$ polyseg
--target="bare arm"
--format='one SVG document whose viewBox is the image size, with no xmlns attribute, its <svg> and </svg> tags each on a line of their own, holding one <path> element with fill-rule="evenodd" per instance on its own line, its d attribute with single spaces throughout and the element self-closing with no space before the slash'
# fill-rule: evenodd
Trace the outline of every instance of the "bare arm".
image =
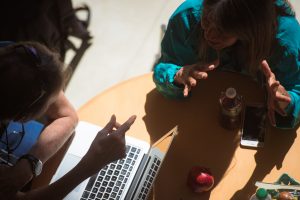
<svg viewBox="0 0 300 200">
<path fill-rule="evenodd" d="M 57 99 L 48 109 L 46 113 L 47 117 L 49 118 L 50 122 L 43 131 L 40 136 L 36 144 L 32 148 L 29 153 L 40 159 L 44 163 L 59 150 L 66 141 L 72 134 L 78 122 L 78 118 L 76 112 L 64 95 L 65 94 L 61 91 Z"/>
<path fill-rule="evenodd" d="M 46 162 L 51 156 L 57 152 L 70 136 L 73 133 L 74 129 L 78 122 L 77 114 L 71 105 L 65 97 L 62 91 L 58 94 L 58 97 L 54 103 L 52 103 L 46 112 L 47 117 L 49 118 L 50 122 L 43 131 L 37 142 L 30 151 L 29 153 L 33 155 L 39 159 L 43 162 Z M 1 187 L 0 193 L 2 197 L 7 196 L 13 195 L 17 191 L 23 187 L 33 176 L 33 175 L 30 163 L 26 160 L 22 159 L 13 167 L 0 166 L 0 189 Z"/>
<path fill-rule="evenodd" d="M 49 186 L 45 186 L 25 193 L 18 192 L 13 199 L 49 199 L 53 200 L 57 199 L 61 199 L 67 195 L 70 192 L 79 184 L 87 178 L 97 172 L 106 165 L 111 162 L 122 158 L 126 155 L 125 140 L 125 133 L 129 130 L 130 126 L 134 123 L 136 117 L 134 116 L 130 117 L 126 122 L 121 125 L 118 124 L 114 115 L 113 115 L 110 121 L 98 134 L 94 140 L 85 156 L 82 159 L 74 168 L 60 179 Z"/>
</svg>

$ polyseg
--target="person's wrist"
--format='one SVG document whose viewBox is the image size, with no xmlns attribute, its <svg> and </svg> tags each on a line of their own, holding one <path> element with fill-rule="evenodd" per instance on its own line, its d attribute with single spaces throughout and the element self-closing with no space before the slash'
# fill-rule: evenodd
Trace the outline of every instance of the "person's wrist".
<svg viewBox="0 0 300 200">
<path fill-rule="evenodd" d="M 33 155 L 29 154 L 25 154 L 21 156 L 18 160 L 18 161 L 23 160 L 25 159 L 31 166 L 32 174 L 35 176 L 33 177 L 40 175 L 40 174 L 42 171 L 43 164 L 42 161 L 37 158 Z"/>
<path fill-rule="evenodd" d="M 177 74 L 179 72 L 177 72 L 175 76 L 174 75 L 174 79 L 173 82 L 172 82 L 174 86 L 181 88 L 185 86 L 179 81 L 179 78 Z"/>
<path fill-rule="evenodd" d="M 290 106 L 290 105 L 291 100 L 290 101 L 290 102 L 278 101 L 277 102 L 277 103 L 280 108 L 281 109 L 285 111 L 286 112 L 290 110 L 288 109 Z M 286 92 L 285 96 L 287 96 L 291 99 L 291 96 L 290 96 L 288 92 Z"/>
<path fill-rule="evenodd" d="M 183 88 L 185 86 L 181 83 L 180 83 L 174 79 L 173 84 L 175 86 L 179 88 Z"/>
<path fill-rule="evenodd" d="M 105 166 L 106 165 L 102 163 L 100 164 L 98 163 L 102 161 L 93 161 L 89 159 L 88 155 L 85 155 L 78 164 L 77 167 L 79 171 L 80 171 L 83 176 L 88 177 L 92 176 L 94 174 Z M 96 166 L 98 167 L 95 167 Z"/>
</svg>

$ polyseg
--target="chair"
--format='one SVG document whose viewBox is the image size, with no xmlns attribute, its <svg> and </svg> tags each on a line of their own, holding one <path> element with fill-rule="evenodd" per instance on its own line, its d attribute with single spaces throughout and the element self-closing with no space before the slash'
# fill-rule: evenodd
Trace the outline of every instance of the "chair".
<svg viewBox="0 0 300 200">
<path fill-rule="evenodd" d="M 80 38 L 76 38 L 80 40 L 80 44 L 78 47 L 74 44 L 75 42 L 68 37 L 64 40 L 64 44 L 65 52 L 66 53 L 69 51 L 73 51 L 74 53 L 73 57 L 70 59 L 69 63 L 65 63 L 67 64 L 66 74 L 67 72 L 66 79 L 66 83 L 65 81 L 66 86 L 68 85 L 73 75 L 77 68 L 77 67 L 85 52 L 91 45 L 91 40 L 92 38 L 89 34 L 88 37 Z M 74 9 L 75 13 L 84 12 L 86 12 L 86 19 L 84 20 L 80 20 L 80 22 L 86 29 L 89 27 L 91 14 L 90 8 L 85 4 L 83 4 L 83 5 Z"/>
<path fill-rule="evenodd" d="M 91 9 L 85 4 L 76 8 L 73 8 L 71 0 L 55 0 L 57 1 L 49 0 L 45 1 L 33 0 L 24 1 L 16 0 L 11 0 L 0 7 L 0 22 L 1 26 L 0 33 L 0 40 L 5 41 L 36 41 L 45 45 L 49 48 L 58 52 L 63 62 L 66 62 L 66 53 L 71 52 L 74 54 L 69 60 L 70 60 L 66 65 L 66 87 L 70 80 L 85 52 L 91 45 L 91 37 L 89 33 L 86 37 L 76 37 L 76 33 L 70 31 L 68 25 L 68 21 L 71 15 L 75 16 L 80 12 L 86 12 L 86 19 L 79 21 L 86 30 L 89 26 L 91 15 Z M 71 39 L 71 36 L 75 37 L 77 41 Z M 81 44 L 76 46 L 77 43 Z"/>
</svg>

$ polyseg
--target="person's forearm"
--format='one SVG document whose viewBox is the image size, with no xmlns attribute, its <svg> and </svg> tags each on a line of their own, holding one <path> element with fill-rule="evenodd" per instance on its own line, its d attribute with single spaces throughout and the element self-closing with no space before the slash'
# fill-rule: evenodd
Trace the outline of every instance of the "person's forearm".
<svg viewBox="0 0 300 200">
<path fill-rule="evenodd" d="M 83 181 L 90 176 L 90 175 L 86 169 L 84 164 L 82 161 L 69 172 L 61 178 L 55 182 L 50 185 L 49 185 L 39 188 L 32 190 L 26 193 L 22 193 L 20 192 L 16 195 L 16 199 L 28 199 L 33 200 L 37 199 L 38 200 L 42 199 L 47 200 L 47 199 L 51 200 L 62 199 L 69 193 L 78 185 Z"/>
<path fill-rule="evenodd" d="M 300 98 L 298 94 L 294 92 L 290 91 L 289 90 L 289 94 L 291 98 L 291 102 L 290 103 L 285 109 L 287 116 L 282 116 L 276 113 L 275 112 L 276 122 L 276 127 L 286 129 L 291 129 L 295 127 L 299 124 L 300 108 Z"/>
</svg>

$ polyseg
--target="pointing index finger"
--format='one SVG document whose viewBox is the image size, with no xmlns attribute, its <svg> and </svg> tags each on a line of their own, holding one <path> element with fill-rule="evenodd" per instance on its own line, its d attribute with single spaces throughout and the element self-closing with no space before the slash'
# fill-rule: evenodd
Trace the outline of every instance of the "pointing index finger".
<svg viewBox="0 0 300 200">
<path fill-rule="evenodd" d="M 121 134 L 124 135 L 125 135 L 126 131 L 130 130 L 129 129 L 136 119 L 136 115 L 134 115 L 132 116 L 117 129 L 116 132 Z"/>
</svg>

